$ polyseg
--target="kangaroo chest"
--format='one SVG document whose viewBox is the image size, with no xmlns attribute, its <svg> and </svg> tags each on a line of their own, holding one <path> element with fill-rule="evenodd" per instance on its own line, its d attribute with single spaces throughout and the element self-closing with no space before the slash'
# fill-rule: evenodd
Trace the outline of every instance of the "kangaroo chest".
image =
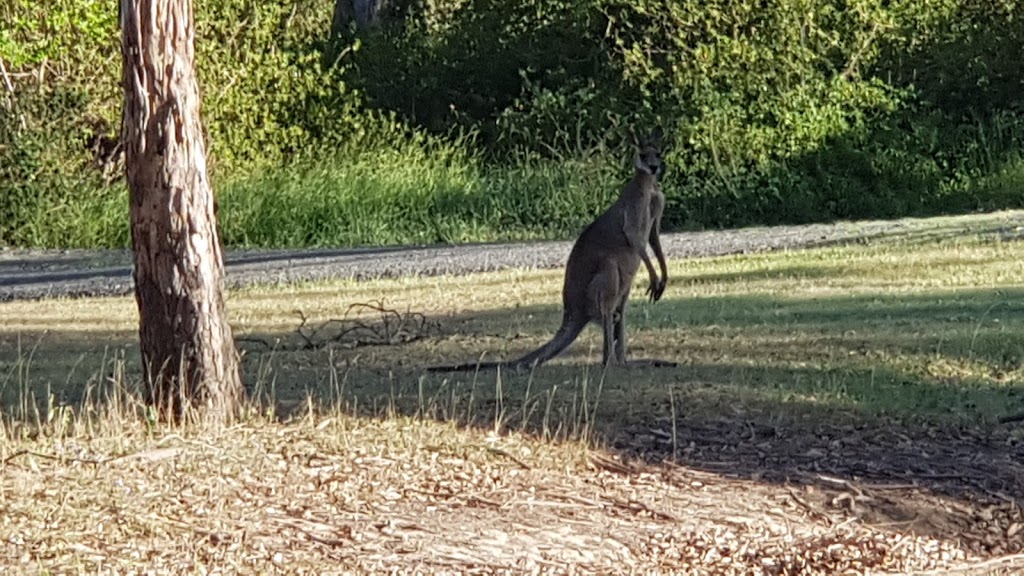
<svg viewBox="0 0 1024 576">
<path fill-rule="evenodd" d="M 660 209 L 660 205 L 663 201 L 660 191 L 652 189 L 643 191 L 631 198 L 625 203 L 624 218 L 624 231 L 630 240 L 641 246 L 645 243 L 651 232 Z"/>
</svg>

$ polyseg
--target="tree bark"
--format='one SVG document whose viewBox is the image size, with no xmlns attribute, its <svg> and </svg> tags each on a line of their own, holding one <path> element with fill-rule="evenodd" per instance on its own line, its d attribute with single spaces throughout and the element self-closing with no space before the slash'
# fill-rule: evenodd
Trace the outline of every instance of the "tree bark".
<svg viewBox="0 0 1024 576">
<path fill-rule="evenodd" d="M 121 131 L 130 196 L 135 292 L 140 318 L 140 342 L 148 400 L 162 416 L 180 419 L 189 407 L 199 409 L 201 416 L 224 422 L 234 419 L 244 395 L 231 328 L 225 320 L 222 252 L 216 226 L 214 198 L 207 173 L 206 151 L 200 123 L 200 100 L 194 66 L 194 25 L 192 0 L 120 0 L 125 104 Z"/>
<path fill-rule="evenodd" d="M 385 5 L 387 0 L 335 0 L 332 22 L 332 36 L 339 37 L 350 21 L 355 20 L 358 28 L 363 29 L 371 28 L 379 24 L 380 14 Z"/>
</svg>

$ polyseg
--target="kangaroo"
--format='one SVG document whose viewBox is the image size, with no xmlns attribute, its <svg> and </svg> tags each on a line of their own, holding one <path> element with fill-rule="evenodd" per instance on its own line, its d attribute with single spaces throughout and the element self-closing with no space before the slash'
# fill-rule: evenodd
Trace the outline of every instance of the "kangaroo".
<svg viewBox="0 0 1024 576">
<path fill-rule="evenodd" d="M 667 265 L 660 241 L 660 223 L 664 207 L 664 198 L 659 182 L 665 172 L 661 157 L 662 131 L 658 128 L 641 142 L 634 138 L 637 149 L 634 176 L 621 193 L 617 201 L 591 223 L 578 237 L 568 258 L 562 293 L 563 316 L 561 325 L 551 340 L 537 349 L 517 359 L 504 362 L 474 363 L 429 367 L 428 371 L 461 371 L 500 368 L 512 369 L 533 368 L 555 357 L 571 345 L 589 322 L 600 324 L 603 331 L 603 365 L 676 366 L 674 362 L 660 360 L 626 361 L 625 309 L 632 283 L 642 261 L 650 277 L 646 292 L 652 302 L 660 299 L 667 285 Z M 661 274 L 660 279 L 646 251 L 648 241 L 657 259 Z"/>
</svg>

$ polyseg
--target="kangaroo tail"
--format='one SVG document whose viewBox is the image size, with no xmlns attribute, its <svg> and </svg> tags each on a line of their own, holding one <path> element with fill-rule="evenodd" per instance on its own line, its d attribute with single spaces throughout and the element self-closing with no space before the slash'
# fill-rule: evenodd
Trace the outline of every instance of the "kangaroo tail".
<svg viewBox="0 0 1024 576">
<path fill-rule="evenodd" d="M 509 362 L 505 365 L 512 368 L 532 368 L 544 363 L 558 355 L 574 342 L 586 325 L 586 321 L 573 319 L 567 316 L 563 320 L 562 324 L 550 341 L 533 351 L 518 359 Z"/>
<path fill-rule="evenodd" d="M 468 371 L 496 369 L 500 366 L 504 366 L 504 364 L 499 362 L 471 362 L 462 364 L 442 366 L 431 366 L 426 368 L 426 371 L 431 372 L 451 372 Z"/>
<path fill-rule="evenodd" d="M 572 344 L 588 323 L 584 320 L 577 320 L 565 316 L 562 324 L 551 340 L 537 349 L 515 360 L 504 362 L 494 362 L 480 363 L 474 362 L 450 366 L 436 366 L 428 367 L 426 371 L 435 372 L 469 371 L 502 368 L 520 369 L 525 368 L 532 368 L 552 359 Z"/>
</svg>

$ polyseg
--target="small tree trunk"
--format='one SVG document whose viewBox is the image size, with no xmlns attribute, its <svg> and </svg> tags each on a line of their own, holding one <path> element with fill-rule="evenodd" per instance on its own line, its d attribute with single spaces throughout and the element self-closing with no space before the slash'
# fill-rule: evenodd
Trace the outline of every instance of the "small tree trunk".
<svg viewBox="0 0 1024 576">
<path fill-rule="evenodd" d="M 351 0 L 335 0 L 331 26 L 331 39 L 334 40 L 343 36 L 352 17 L 351 13 L 352 9 L 351 4 Z"/>
<path fill-rule="evenodd" d="M 222 252 L 216 227 L 214 200 L 207 174 L 205 146 L 200 124 L 200 101 L 194 69 L 194 26 L 192 0 L 120 0 L 125 103 L 122 130 L 127 178 L 130 194 L 135 291 L 140 317 L 140 344 L 149 400 L 164 416 L 179 418 L 187 405 L 201 409 L 205 417 L 227 422 L 234 418 L 244 394 L 231 330 L 225 319 Z"/>
<path fill-rule="evenodd" d="M 365 29 L 376 26 L 379 21 L 381 11 L 386 4 L 386 0 L 335 0 L 332 22 L 332 36 L 337 38 L 354 18 L 358 28 Z"/>
</svg>

